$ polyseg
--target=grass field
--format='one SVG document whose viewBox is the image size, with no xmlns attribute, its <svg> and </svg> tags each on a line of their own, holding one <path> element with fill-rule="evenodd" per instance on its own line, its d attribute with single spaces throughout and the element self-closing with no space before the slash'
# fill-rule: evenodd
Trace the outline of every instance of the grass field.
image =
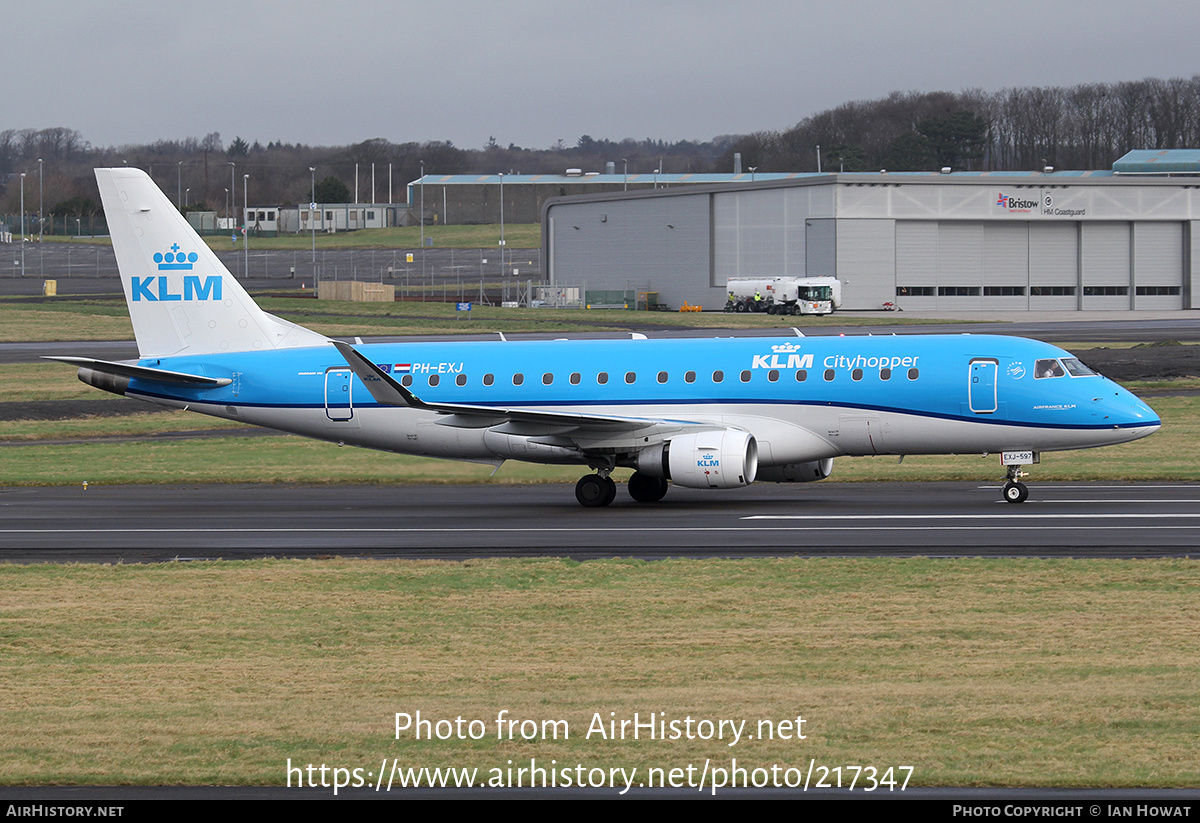
<svg viewBox="0 0 1200 823">
<path fill-rule="evenodd" d="M 530 763 L 635 768 L 643 781 L 649 768 L 744 767 L 868 766 L 913 768 L 910 786 L 1200 786 L 1200 641 L 1199 566 L 1193 562 L 958 560 L 569 561 L 546 559 L 470 563 L 336 560 L 110 566 L 0 566 L 0 784 L 286 784 L 286 761 L 375 770 L 386 756 L 409 766 L 478 767 L 480 771 Z M 586 733 L 596 720 L 631 719 L 633 714 L 745 722 L 754 740 L 606 740 Z M 417 713 L 427 720 L 481 719 L 489 731 L 483 740 L 417 740 L 395 731 L 395 713 Z M 502 710 L 514 720 L 567 721 L 567 739 L 495 739 L 495 720 Z M 757 739 L 760 720 L 796 722 L 806 739 Z"/>
<path fill-rule="evenodd" d="M 0 486 L 100 484 L 221 482 L 425 484 L 430 483 L 574 483 L 585 471 L 578 466 L 544 466 L 511 461 L 494 474 L 491 466 L 385 453 L 290 436 L 248 438 L 222 437 L 165 441 L 76 442 L 0 447 Z M 1195 459 L 1194 444 L 1200 436 L 1200 397 L 1157 398 L 1151 403 L 1164 421 L 1163 430 L 1147 439 L 1103 449 L 1043 454 L 1043 463 L 1030 468 L 1032 482 L 1058 480 L 1200 480 L 1200 464 Z M 995 456 L 961 455 L 957 456 L 909 456 L 899 465 L 895 457 L 841 458 L 835 461 L 834 476 L 838 481 L 999 480 L 1004 476 Z M 20 421 L 6 425 L 0 441 L 35 441 L 45 439 L 108 437 L 237 426 L 186 412 L 165 412 L 160 414 L 67 421 Z M 630 473 L 622 469 L 613 475 L 621 480 Z"/>
<path fill-rule="evenodd" d="M 422 232 L 420 226 L 382 229 L 371 229 L 349 232 L 284 235 L 277 237 L 250 237 L 251 248 L 259 250 L 304 250 L 312 248 L 314 241 L 318 250 L 351 249 L 420 249 Z M 425 226 L 424 237 L 432 239 L 434 248 L 484 248 L 497 247 L 501 236 L 500 225 L 438 226 Z M 505 243 L 507 248 L 540 248 L 541 224 L 506 224 L 504 228 Z M 212 249 L 223 252 L 229 249 L 229 233 L 202 238 Z M 91 245 L 111 245 L 110 239 L 105 238 L 72 238 L 66 243 Z M 51 238 L 48 242 L 60 242 Z"/>
<path fill-rule="evenodd" d="M 634 312 L 619 310 L 510 309 L 475 304 L 467 318 L 453 304 L 432 300 L 440 291 L 427 302 L 355 303 L 316 300 L 310 297 L 260 297 L 257 301 L 265 310 L 324 334 L 339 336 L 372 335 L 478 334 L 492 332 L 525 333 L 587 333 L 622 331 L 645 325 L 663 329 L 779 329 L 790 336 L 792 327 L 917 325 L 930 322 L 892 314 L 863 318 L 842 316 L 790 318 L 726 313 Z M 29 304 L 0 299 L 0 342 L 29 342 L 71 340 L 115 340 L 134 338 L 123 299 L 115 297 Z"/>
</svg>

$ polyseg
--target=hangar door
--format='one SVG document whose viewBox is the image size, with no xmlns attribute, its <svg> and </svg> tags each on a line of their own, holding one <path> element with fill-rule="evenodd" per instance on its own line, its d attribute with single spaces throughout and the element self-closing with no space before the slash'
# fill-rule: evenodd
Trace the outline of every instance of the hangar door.
<svg viewBox="0 0 1200 823">
<path fill-rule="evenodd" d="M 1030 278 L 1031 256 L 1029 225 L 1024 223 L 990 223 L 978 221 L 905 221 L 896 223 L 895 238 L 896 301 L 899 306 L 970 310 L 1023 310 L 1030 307 Z"/>
<path fill-rule="evenodd" d="M 1161 223 L 1135 222 L 1133 228 L 1134 309 L 1174 310 L 1183 309 L 1184 237 L 1184 224 L 1172 222 Z"/>
<path fill-rule="evenodd" d="M 1126 222 L 1095 222 L 1082 224 L 1080 232 L 1081 245 L 1080 258 L 1082 289 L 1081 308 L 1085 310 L 1119 310 L 1132 308 L 1130 289 L 1131 279 L 1131 237 L 1130 224 Z"/>
</svg>

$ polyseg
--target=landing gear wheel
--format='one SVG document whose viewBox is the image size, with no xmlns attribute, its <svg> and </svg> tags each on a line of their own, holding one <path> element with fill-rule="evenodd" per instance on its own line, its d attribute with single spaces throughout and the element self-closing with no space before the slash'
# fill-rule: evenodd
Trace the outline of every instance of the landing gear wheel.
<svg viewBox="0 0 1200 823">
<path fill-rule="evenodd" d="M 659 478 L 636 472 L 628 480 L 628 490 L 630 495 L 636 502 L 651 503 L 661 500 L 665 495 L 668 489 L 668 481 L 663 478 Z"/>
<path fill-rule="evenodd" d="M 1003 496 L 1006 502 L 1011 503 L 1023 503 L 1028 497 L 1029 491 L 1026 485 L 1018 481 L 1011 481 L 1006 483 L 1003 489 Z"/>
<path fill-rule="evenodd" d="M 596 474 L 586 476 L 580 479 L 576 486 L 576 496 L 579 503 L 584 506 L 591 508 L 609 506 L 616 498 L 616 487 L 613 479 Z"/>
</svg>

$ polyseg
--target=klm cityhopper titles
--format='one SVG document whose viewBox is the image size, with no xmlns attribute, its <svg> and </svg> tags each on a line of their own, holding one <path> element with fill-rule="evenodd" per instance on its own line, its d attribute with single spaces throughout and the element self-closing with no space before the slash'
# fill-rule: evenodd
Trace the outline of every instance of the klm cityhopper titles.
<svg viewBox="0 0 1200 823">
<path fill-rule="evenodd" d="M 617 495 L 611 474 L 617 467 L 634 469 L 627 486 L 634 501 L 658 502 L 672 484 L 693 488 L 736 488 L 758 481 L 799 482 L 825 479 L 838 455 L 998 453 L 1007 469 L 1004 499 L 1016 503 L 1027 499 L 1022 467 L 1038 462 L 1041 452 L 1095 447 L 1130 441 L 1156 432 L 1161 421 L 1147 405 L 1061 349 L 1033 340 L 987 335 L 660 340 L 403 343 L 348 345 L 263 312 L 146 175 L 136 169 L 98 169 L 96 173 L 139 349 L 138 361 L 113 362 L 82 358 L 54 358 L 78 365 L 80 380 L 107 391 L 307 436 L 388 451 L 500 465 L 506 460 L 586 466 L 593 470 L 578 482 L 575 495 L 583 506 L 607 506 Z"/>
</svg>

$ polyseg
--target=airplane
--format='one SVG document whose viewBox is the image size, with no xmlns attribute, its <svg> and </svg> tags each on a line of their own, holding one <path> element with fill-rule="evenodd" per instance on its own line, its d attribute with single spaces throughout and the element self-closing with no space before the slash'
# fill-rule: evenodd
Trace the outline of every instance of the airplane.
<svg viewBox="0 0 1200 823">
<path fill-rule="evenodd" d="M 1136 440 L 1160 429 L 1160 419 L 1145 403 L 1056 346 L 1023 338 L 988 335 L 885 335 L 755 338 L 510 341 L 345 343 L 263 312 L 145 172 L 130 167 L 95 171 L 140 355 L 136 361 L 116 362 L 80 357 L 51 357 L 77 366 L 80 380 L 94 387 L 160 404 L 325 440 L 393 452 L 500 465 L 507 460 L 590 467 L 576 485 L 576 500 L 585 507 L 607 507 L 616 498 L 615 469 L 634 469 L 626 488 L 635 502 L 654 503 L 671 487 L 729 489 L 760 482 L 809 482 L 828 477 L 838 456 L 997 453 L 1006 472 L 1002 499 L 1015 504 L 1028 499 L 1023 467 L 1038 463 L 1042 452 L 1096 447 Z"/>
</svg>

